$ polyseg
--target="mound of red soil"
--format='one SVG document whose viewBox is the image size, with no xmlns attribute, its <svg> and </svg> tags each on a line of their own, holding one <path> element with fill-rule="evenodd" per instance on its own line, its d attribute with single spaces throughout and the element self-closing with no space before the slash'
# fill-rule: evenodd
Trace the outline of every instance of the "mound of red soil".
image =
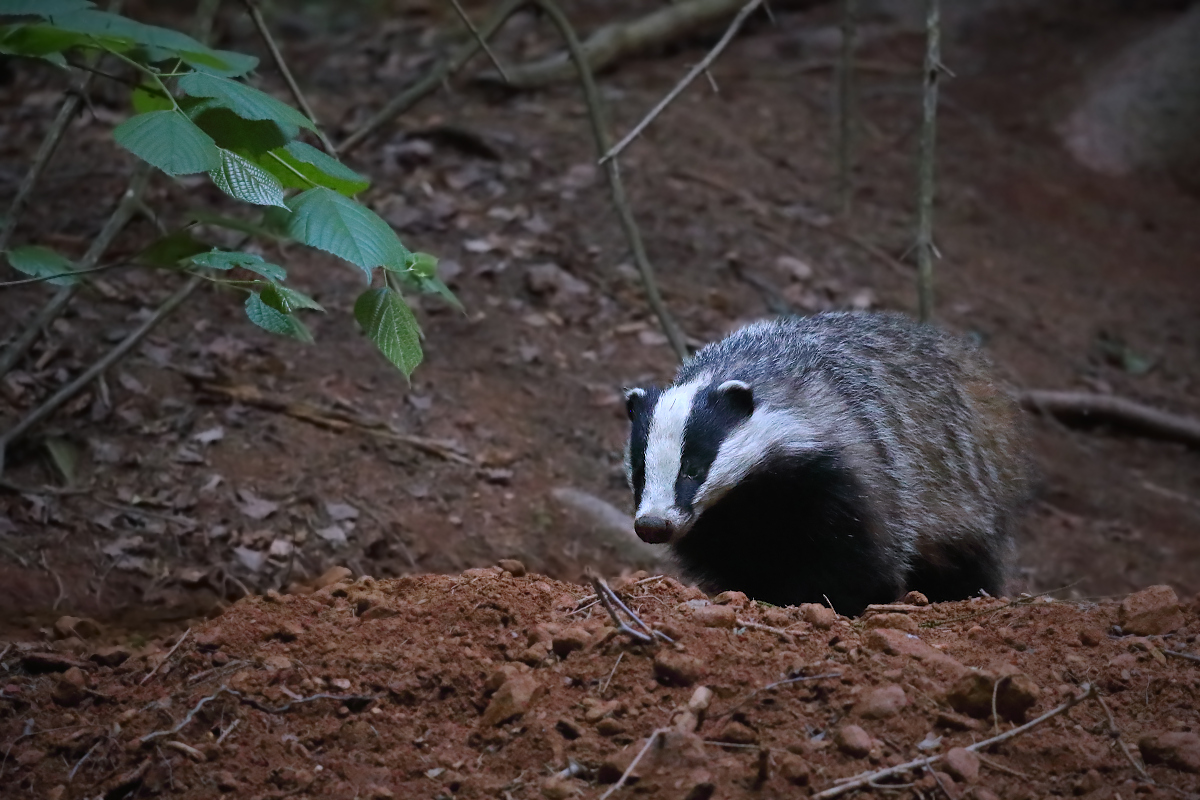
<svg viewBox="0 0 1200 800">
<path fill-rule="evenodd" d="M 710 598 L 671 579 L 634 575 L 615 587 L 644 622 L 674 641 L 642 645 L 618 630 L 587 588 L 529 575 L 512 563 L 458 575 L 333 582 L 309 594 L 246 599 L 169 647 L 88 649 L 74 636 L 68 646 L 16 645 L 0 656 L 8 675 L 0 700 L 0 795 L 7 797 L 212 797 L 235 792 L 248 798 L 587 797 L 618 797 L 705 798 L 829 796 L 841 779 L 919 759 L 931 763 L 877 778 L 876 785 L 921 798 L 1174 797 L 1200 792 L 1200 617 L 1161 586 L 1115 603 L 1059 603 L 1044 598 L 982 599 L 942 605 L 900 605 L 848 620 L 820 607 L 778 608 L 754 604 L 738 593 Z M 1090 691 L 1095 695 L 995 746 L 969 747 L 1024 724 Z"/>
</svg>

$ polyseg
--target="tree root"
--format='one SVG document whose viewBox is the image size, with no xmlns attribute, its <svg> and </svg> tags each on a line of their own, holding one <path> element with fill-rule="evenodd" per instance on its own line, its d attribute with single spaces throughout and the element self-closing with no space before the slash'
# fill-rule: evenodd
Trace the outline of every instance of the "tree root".
<svg viewBox="0 0 1200 800">
<path fill-rule="evenodd" d="M 1149 436 L 1186 444 L 1200 449 L 1200 420 L 1155 409 L 1120 397 L 1080 392 L 1036 390 L 1027 390 L 1019 394 L 1019 401 L 1028 410 L 1056 417 L 1066 422 L 1107 423 Z"/>
</svg>

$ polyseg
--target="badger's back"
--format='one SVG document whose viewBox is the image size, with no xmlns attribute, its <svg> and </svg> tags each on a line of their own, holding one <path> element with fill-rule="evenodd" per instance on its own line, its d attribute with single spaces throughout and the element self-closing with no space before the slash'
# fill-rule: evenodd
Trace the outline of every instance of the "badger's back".
<svg viewBox="0 0 1200 800">
<path fill-rule="evenodd" d="M 685 570 L 712 588 L 738 589 L 773 603 L 831 600 L 838 609 L 854 614 L 869 602 L 887 602 L 907 589 L 919 589 L 934 599 L 964 598 L 980 590 L 1000 592 L 1011 543 L 1010 524 L 1026 492 L 1018 407 L 993 381 L 985 358 L 965 341 L 897 314 L 834 313 L 753 324 L 703 349 L 681 367 L 673 387 L 741 381 L 752 388 L 755 409 L 781 409 L 782 418 L 800 420 L 805 445 L 788 447 L 788 425 L 763 426 L 760 445 L 744 446 L 734 455 L 752 462 L 716 502 L 697 512 L 686 534 L 671 543 Z"/>
</svg>

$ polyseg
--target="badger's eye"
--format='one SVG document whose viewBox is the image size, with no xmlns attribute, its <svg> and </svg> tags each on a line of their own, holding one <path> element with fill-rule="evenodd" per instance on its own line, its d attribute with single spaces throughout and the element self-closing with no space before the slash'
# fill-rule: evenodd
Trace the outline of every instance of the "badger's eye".
<svg viewBox="0 0 1200 800">
<path fill-rule="evenodd" d="M 686 479 L 697 481 L 702 480 L 704 470 L 699 464 L 692 462 L 681 465 L 681 475 Z"/>
</svg>

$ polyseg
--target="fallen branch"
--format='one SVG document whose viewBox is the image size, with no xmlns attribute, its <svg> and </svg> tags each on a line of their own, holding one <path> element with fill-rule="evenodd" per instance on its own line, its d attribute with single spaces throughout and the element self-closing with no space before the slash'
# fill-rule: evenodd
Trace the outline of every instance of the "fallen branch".
<svg viewBox="0 0 1200 800">
<path fill-rule="evenodd" d="M 621 602 L 609 585 L 599 576 L 593 574 L 588 576 L 601 602 L 620 632 L 624 633 L 636 641 L 646 644 L 652 643 L 656 632 L 651 629 Z M 626 613 L 642 630 L 635 630 L 623 621 L 617 609 L 618 604 Z"/>
<path fill-rule="evenodd" d="M 1082 421 L 1096 423 L 1107 423 L 1157 438 L 1183 443 L 1193 447 L 1200 447 L 1200 420 L 1155 409 L 1120 397 L 1080 392 L 1037 390 L 1027 390 L 1019 394 L 1019 402 L 1028 410 L 1056 417 L 1065 421 Z"/>
<path fill-rule="evenodd" d="M 826 800 L 872 784 L 880 779 L 905 772 L 920 767 L 927 767 L 944 759 L 945 755 L 939 754 L 928 758 L 924 757 L 895 766 L 863 774 L 845 782 L 813 795 L 813 800 Z M 963 748 L 972 752 L 984 750 L 1019 736 L 1040 725 L 1052 718 L 1068 711 L 1076 705 L 1095 696 L 1095 688 L 1089 684 L 1085 684 L 1082 695 L 1074 696 L 1061 705 L 1025 724 L 1004 733 Z"/>
<path fill-rule="evenodd" d="M 599 71 L 628 55 L 648 50 L 702 29 L 706 26 L 728 16 L 745 4 L 745 0 L 683 0 L 631 21 L 606 25 L 594 32 L 580 47 L 589 71 Z M 534 62 L 508 67 L 509 86 L 519 89 L 533 89 L 570 78 L 572 54 L 560 52 Z M 500 77 L 493 73 L 485 73 L 476 80 L 497 83 Z"/>
<path fill-rule="evenodd" d="M 326 429 L 340 432 L 353 428 L 378 438 L 408 445 L 416 449 L 444 459 L 469 466 L 476 466 L 475 460 L 452 449 L 447 445 L 436 440 L 397 432 L 382 422 L 298 401 L 292 401 L 263 394 L 256 387 L 247 385 L 225 385 L 201 382 L 198 387 L 203 392 L 241 404 L 279 413 Z"/>
<path fill-rule="evenodd" d="M 702 60 L 692 68 L 682 80 L 619 142 L 606 152 L 598 161 L 602 165 L 615 158 L 634 140 L 702 73 L 706 71 L 732 40 L 747 18 L 762 4 L 763 0 L 750 0 L 742 8 L 731 23 L 723 36 Z"/>
</svg>

